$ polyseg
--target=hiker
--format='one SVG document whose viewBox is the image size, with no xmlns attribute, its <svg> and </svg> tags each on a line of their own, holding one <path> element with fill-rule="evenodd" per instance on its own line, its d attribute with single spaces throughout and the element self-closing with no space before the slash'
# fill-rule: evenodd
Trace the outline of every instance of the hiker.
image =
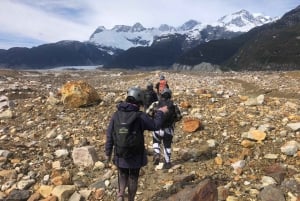
<svg viewBox="0 0 300 201">
<path fill-rule="evenodd" d="M 160 79 L 158 83 L 157 83 L 155 87 L 157 91 L 157 92 L 159 99 L 161 96 L 162 91 L 166 88 L 169 88 L 169 86 L 167 82 L 167 80 L 166 80 L 164 75 L 160 75 Z"/>
<path fill-rule="evenodd" d="M 182 116 L 180 111 L 177 105 L 171 100 L 172 96 L 172 92 L 170 89 L 166 88 L 162 91 L 161 98 L 159 101 L 155 102 L 150 106 L 146 112 L 148 114 L 152 117 L 155 113 L 157 107 L 158 108 L 162 106 L 168 106 L 168 111 L 165 115 L 164 117 L 164 121 L 161 129 L 152 132 L 153 138 L 153 148 L 154 154 L 153 159 L 154 165 L 158 165 L 160 161 L 160 150 L 161 142 L 163 142 L 164 158 L 164 163 L 163 168 L 166 169 L 170 169 L 171 167 L 171 146 L 173 138 L 174 133 L 175 123 L 180 120 L 181 120 Z"/>
<path fill-rule="evenodd" d="M 153 89 L 153 84 L 150 82 L 149 82 L 146 87 L 146 90 L 144 92 L 144 111 L 146 111 L 149 106 L 154 102 L 158 101 L 158 98 L 157 94 Z"/>
<path fill-rule="evenodd" d="M 107 130 L 105 147 L 106 163 L 110 161 L 112 156 L 113 163 L 118 167 L 118 182 L 119 186 L 117 196 L 117 201 L 124 201 L 124 195 L 126 187 L 128 187 L 128 201 L 134 201 L 138 185 L 138 180 L 140 169 L 143 166 L 147 165 L 147 158 L 144 143 L 144 131 L 148 130 L 152 131 L 157 130 L 162 126 L 164 114 L 168 111 L 166 106 L 159 108 L 154 118 L 149 117 L 146 113 L 139 111 L 143 98 L 142 89 L 135 87 L 133 87 L 128 90 L 126 100 L 121 102 L 117 106 L 117 110 L 113 115 L 111 119 Z M 129 138 L 129 142 L 125 140 Z"/>
</svg>

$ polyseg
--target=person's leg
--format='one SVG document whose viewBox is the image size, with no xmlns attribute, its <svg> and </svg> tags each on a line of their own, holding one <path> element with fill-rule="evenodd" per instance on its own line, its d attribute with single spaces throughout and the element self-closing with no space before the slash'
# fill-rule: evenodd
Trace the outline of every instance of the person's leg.
<svg viewBox="0 0 300 201">
<path fill-rule="evenodd" d="M 118 201 L 124 201 L 125 190 L 127 186 L 129 177 L 129 169 L 125 168 L 119 168 L 118 172 L 119 176 L 119 188 L 117 198 L 118 196 Z"/>
<path fill-rule="evenodd" d="M 173 136 L 173 131 L 172 129 L 168 129 L 168 131 L 166 131 L 164 137 L 163 137 L 164 153 L 165 163 L 164 167 L 167 169 L 171 168 L 171 151 L 172 153 L 171 147 Z"/>
<path fill-rule="evenodd" d="M 163 135 L 163 130 L 157 130 L 159 131 L 154 131 L 153 134 L 153 146 L 152 144 L 154 153 L 153 159 L 154 165 L 158 165 L 159 164 L 160 156 L 160 149 L 161 139 L 161 135 Z"/>
<path fill-rule="evenodd" d="M 130 169 L 129 172 L 128 189 L 128 201 L 134 201 L 135 196 L 137 191 L 138 186 L 138 182 L 139 174 L 140 169 Z"/>
</svg>

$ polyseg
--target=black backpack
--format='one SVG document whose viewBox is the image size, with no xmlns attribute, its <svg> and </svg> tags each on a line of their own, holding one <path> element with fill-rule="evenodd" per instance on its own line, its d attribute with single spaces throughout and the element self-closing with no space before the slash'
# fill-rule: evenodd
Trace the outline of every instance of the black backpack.
<svg viewBox="0 0 300 201">
<path fill-rule="evenodd" d="M 144 138 L 143 134 L 139 128 L 138 124 L 138 120 L 141 114 L 141 112 L 132 111 L 132 112 L 117 111 L 116 113 L 116 117 L 114 123 L 114 134 L 113 136 L 115 148 L 115 153 L 118 157 L 123 158 L 128 158 L 134 155 L 141 154 L 144 150 Z"/>
<path fill-rule="evenodd" d="M 163 122 L 162 127 L 163 128 L 165 128 L 173 126 L 173 124 L 181 119 L 181 116 L 180 111 L 176 105 L 173 104 L 175 103 L 171 100 L 160 100 L 157 108 L 159 108 L 163 106 L 167 106 L 168 107 L 168 111 L 169 112 L 165 113 Z"/>
</svg>

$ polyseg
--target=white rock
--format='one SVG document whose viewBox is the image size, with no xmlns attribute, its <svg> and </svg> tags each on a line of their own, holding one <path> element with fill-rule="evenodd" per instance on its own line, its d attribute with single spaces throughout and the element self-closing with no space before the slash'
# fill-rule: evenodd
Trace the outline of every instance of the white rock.
<svg viewBox="0 0 300 201">
<path fill-rule="evenodd" d="M 207 142 L 209 147 L 216 147 L 217 143 L 216 140 L 212 139 L 210 139 L 205 142 Z"/>
<path fill-rule="evenodd" d="M 163 163 L 162 162 L 160 163 L 156 166 L 155 165 L 155 170 L 162 170 L 163 168 Z"/>
<path fill-rule="evenodd" d="M 13 112 L 9 109 L 6 110 L 2 112 L 0 112 L 0 119 L 12 119 L 13 117 Z"/>
<path fill-rule="evenodd" d="M 110 181 L 109 180 L 105 180 L 105 185 L 107 188 L 110 184 Z"/>
<path fill-rule="evenodd" d="M 264 158 L 269 159 L 277 159 L 278 158 L 278 154 L 266 154 L 264 157 Z"/>
<path fill-rule="evenodd" d="M 49 181 L 50 177 L 50 175 L 45 175 L 43 178 L 44 183 L 45 182 Z"/>
<path fill-rule="evenodd" d="M 243 168 L 244 167 L 246 163 L 245 160 L 240 160 L 236 162 L 231 164 L 231 166 L 235 169 L 239 168 Z"/>
<path fill-rule="evenodd" d="M 273 178 L 269 176 L 262 176 L 261 183 L 262 181 L 262 187 L 263 187 L 273 184 L 277 184 L 277 183 L 274 178 Z"/>
<path fill-rule="evenodd" d="M 27 189 L 36 182 L 35 181 L 34 179 L 25 179 L 27 180 L 22 180 L 17 183 L 17 188 L 21 190 Z"/>
<path fill-rule="evenodd" d="M 57 135 L 56 128 L 53 128 L 53 129 L 49 131 L 46 135 L 46 138 L 50 139 L 51 138 L 55 138 Z"/>
<path fill-rule="evenodd" d="M 298 142 L 296 141 L 288 141 L 290 142 L 286 142 L 280 149 L 282 150 L 280 151 L 287 155 L 292 156 L 296 154 L 300 146 Z"/>
<path fill-rule="evenodd" d="M 105 168 L 105 164 L 103 162 L 99 161 L 97 161 L 94 166 L 93 170 L 101 170 Z"/>
<path fill-rule="evenodd" d="M 299 131 L 300 129 L 300 122 L 296 122 L 298 123 L 290 123 L 286 125 L 294 131 Z"/>
<path fill-rule="evenodd" d="M 59 149 L 61 150 L 56 150 L 55 153 L 56 157 L 59 158 L 66 156 L 68 156 L 69 153 L 67 149 Z"/>
</svg>

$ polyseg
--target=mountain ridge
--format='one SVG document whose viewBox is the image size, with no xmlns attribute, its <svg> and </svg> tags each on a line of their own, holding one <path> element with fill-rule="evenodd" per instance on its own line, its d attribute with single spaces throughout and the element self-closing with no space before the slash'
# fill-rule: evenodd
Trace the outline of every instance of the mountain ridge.
<svg viewBox="0 0 300 201">
<path fill-rule="evenodd" d="M 179 34 L 186 35 L 187 40 L 191 41 L 190 43 L 201 39 L 201 32 L 209 27 L 213 27 L 216 29 L 220 28 L 224 28 L 224 31 L 231 32 L 246 32 L 255 27 L 277 20 L 277 18 L 273 18 L 266 16 L 261 15 L 255 16 L 246 10 L 242 9 L 242 10 L 229 15 L 226 15 L 218 19 L 215 23 L 209 24 L 204 24 L 193 19 L 187 21 L 181 25 L 177 27 L 172 26 L 165 24 L 161 24 L 157 29 L 156 27 L 146 28 L 139 22 L 135 23 L 133 26 L 125 25 L 116 25 L 111 29 L 107 29 L 103 26 L 99 26 L 89 38 L 89 42 L 93 43 L 100 48 L 104 47 L 112 49 L 112 54 L 114 54 L 114 50 L 128 50 L 129 48 L 141 46 L 145 47 L 150 46 L 154 42 L 155 38 L 166 35 Z"/>
<path fill-rule="evenodd" d="M 210 41 L 182 54 L 176 62 L 176 66 L 181 65 L 186 65 L 193 66 L 205 62 L 222 66 L 226 70 L 276 70 L 300 70 L 300 64 L 299 53 L 300 39 L 299 35 L 300 29 L 300 6 L 286 13 L 283 17 L 276 21 L 262 26 L 253 28 L 248 32 L 234 38 L 225 40 L 218 40 Z M 218 57 L 218 55 L 222 55 L 223 57 Z"/>
<path fill-rule="evenodd" d="M 261 30 L 267 30 L 269 26 L 275 23 L 280 26 L 281 21 L 277 19 L 272 19 L 258 15 L 255 16 L 244 9 L 229 16 L 224 16 L 219 20 L 218 24 L 210 25 L 205 25 L 195 20 L 189 20 L 178 27 L 173 27 L 166 24 L 162 24 L 157 28 L 146 28 L 140 23 L 136 23 L 132 26 L 122 25 L 116 25 L 108 31 L 104 26 L 99 26 L 91 36 L 106 33 L 107 37 L 105 41 L 109 43 L 122 44 L 126 48 L 122 49 L 109 46 L 102 46 L 91 41 L 84 42 L 74 41 L 60 41 L 56 43 L 45 44 L 34 48 L 12 48 L 8 50 L 0 50 L 0 65 L 12 68 L 50 68 L 59 66 L 76 65 L 104 65 L 105 68 L 135 68 L 137 67 L 150 68 L 154 66 L 164 66 L 164 68 L 170 68 L 174 64 L 192 65 L 204 62 L 220 65 L 229 64 L 235 66 L 234 69 L 239 70 L 239 64 L 229 63 L 230 59 L 246 42 L 248 36 L 248 32 L 253 33 L 253 31 L 261 27 L 266 27 Z M 242 32 L 230 31 L 230 29 L 235 30 L 237 26 L 250 28 L 249 23 L 245 23 L 245 20 L 252 21 L 250 25 L 256 27 L 247 32 Z M 124 45 L 124 38 L 117 39 L 113 37 L 125 33 L 136 37 L 126 37 L 126 44 Z M 293 22 L 285 22 L 282 26 L 288 25 L 293 26 Z M 211 52 L 203 59 L 203 52 L 207 52 Z M 153 33 L 160 33 L 162 32 L 166 33 L 159 35 L 153 36 Z M 239 38 L 233 42 L 228 39 Z M 144 37 L 147 32 L 148 39 Z M 294 20 L 293 16 L 289 21 Z M 224 26 L 219 26 L 222 22 Z M 262 26 L 258 22 L 263 24 Z"/>
</svg>

